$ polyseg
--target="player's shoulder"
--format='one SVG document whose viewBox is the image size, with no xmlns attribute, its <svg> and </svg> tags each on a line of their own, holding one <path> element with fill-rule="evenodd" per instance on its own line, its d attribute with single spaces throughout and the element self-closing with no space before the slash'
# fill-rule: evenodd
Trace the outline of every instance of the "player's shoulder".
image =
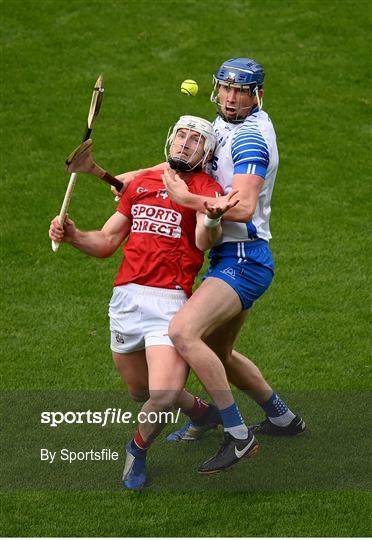
<svg viewBox="0 0 372 540">
<path fill-rule="evenodd" d="M 143 188 L 149 185 L 153 181 L 157 182 L 161 180 L 161 176 L 164 170 L 158 169 L 147 169 L 142 172 L 138 173 L 134 179 L 129 183 L 127 190 L 128 194 L 132 194 L 138 192 L 138 188 Z"/>
<path fill-rule="evenodd" d="M 273 123 L 269 115 L 264 111 L 262 110 L 261 109 L 257 115 L 257 123 L 259 127 L 266 131 L 271 131 L 275 132 Z"/>
<path fill-rule="evenodd" d="M 261 139 L 266 141 L 269 138 L 275 137 L 275 132 L 271 121 L 268 115 L 265 111 L 260 110 L 246 118 L 236 131 L 233 138 L 233 144 L 240 144 L 251 139 L 253 140 L 257 140 Z"/>
<path fill-rule="evenodd" d="M 267 113 L 263 110 L 259 110 L 254 113 L 246 118 L 239 128 L 238 132 L 259 129 L 267 125 L 272 125 L 271 119 Z"/>
<path fill-rule="evenodd" d="M 141 183 L 152 180 L 160 180 L 162 175 L 164 172 L 164 170 L 159 168 L 148 168 L 138 174 L 133 181 L 133 182 L 137 182 Z"/>
</svg>

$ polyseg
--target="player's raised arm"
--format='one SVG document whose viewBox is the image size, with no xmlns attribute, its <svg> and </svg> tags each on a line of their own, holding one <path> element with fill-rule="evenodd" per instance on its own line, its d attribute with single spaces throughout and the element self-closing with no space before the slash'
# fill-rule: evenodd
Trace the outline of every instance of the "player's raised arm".
<svg viewBox="0 0 372 540">
<path fill-rule="evenodd" d="M 239 191 L 239 202 L 232 205 L 224 214 L 224 219 L 237 222 L 242 221 L 249 221 L 253 215 L 257 202 L 259 194 L 263 184 L 263 178 L 253 175 L 235 175 L 233 179 L 233 191 L 234 195 Z M 217 198 L 194 194 L 189 191 L 186 184 L 174 170 L 166 169 L 163 174 L 162 178 L 165 186 L 171 199 L 177 203 L 183 206 L 191 208 L 201 213 L 206 214 L 205 201 L 212 206 L 226 202 L 230 194 Z"/>
<path fill-rule="evenodd" d="M 102 258 L 110 257 L 120 245 L 128 234 L 130 226 L 130 219 L 118 212 L 115 212 L 104 225 L 101 230 L 93 231 L 82 231 L 76 228 L 75 224 L 67 215 L 63 228 L 59 222 L 58 216 L 52 220 L 49 231 L 49 236 L 51 240 L 68 243 L 77 249 L 93 257 Z"/>
<path fill-rule="evenodd" d="M 262 177 L 250 174 L 234 174 L 232 182 L 232 186 L 233 190 L 238 190 L 239 194 L 239 203 L 224 214 L 224 219 L 229 221 L 238 222 L 247 222 L 251 220 L 255 211 L 260 193 L 264 184 L 264 180 Z"/>
<path fill-rule="evenodd" d="M 196 235 L 195 240 L 196 245 L 200 250 L 205 251 L 212 247 L 222 235 L 221 218 L 223 216 L 231 209 L 235 207 L 239 202 L 237 191 L 233 190 L 226 196 L 215 199 L 216 203 L 212 204 L 207 201 L 204 202 L 205 214 L 198 212 L 197 217 Z"/>
</svg>

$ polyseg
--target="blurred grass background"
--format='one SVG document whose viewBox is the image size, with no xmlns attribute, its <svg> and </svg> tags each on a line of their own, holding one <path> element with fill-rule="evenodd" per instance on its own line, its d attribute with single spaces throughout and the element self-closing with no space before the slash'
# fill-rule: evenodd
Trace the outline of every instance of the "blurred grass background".
<svg viewBox="0 0 372 540">
<path fill-rule="evenodd" d="M 369 323 L 371 116 L 371 10 L 369 2 L 304 0 L 160 1 L 30 1 L 2 0 L 1 5 L 1 139 L 2 376 L 1 388 L 48 389 L 118 389 L 122 386 L 110 360 L 107 305 L 121 253 L 108 260 L 93 260 L 65 246 L 53 255 L 47 234 L 50 219 L 58 213 L 69 177 L 63 170 L 65 158 L 81 140 L 93 85 L 99 73 L 104 75 L 105 97 L 94 130 L 94 158 L 114 174 L 162 161 L 167 128 L 183 113 L 213 118 L 215 111 L 209 100 L 212 75 L 224 59 L 236 56 L 251 56 L 266 66 L 265 107 L 276 127 L 281 161 L 272 206 L 272 247 L 278 272 L 269 292 L 259 301 L 239 340 L 239 350 L 256 361 L 276 390 L 371 390 Z M 309 493 L 305 493 L 209 494 L 90 494 L 6 494 L 2 496 L 4 535 L 81 536 L 85 535 L 206 536 L 364 536 L 371 528 L 365 513 L 370 495 L 361 492 Z M 69 215 L 84 229 L 99 228 L 116 208 L 108 187 L 87 176 L 79 176 Z M 185 97 L 178 92 L 181 81 L 188 78 L 198 80 L 200 90 L 196 98 Z M 200 388 L 192 377 L 190 387 Z"/>
</svg>

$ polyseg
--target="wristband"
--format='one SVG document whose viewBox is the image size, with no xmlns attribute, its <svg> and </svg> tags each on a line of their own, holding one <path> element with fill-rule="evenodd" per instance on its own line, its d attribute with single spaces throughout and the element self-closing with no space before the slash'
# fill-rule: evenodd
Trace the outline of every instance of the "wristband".
<svg viewBox="0 0 372 540">
<path fill-rule="evenodd" d="M 221 217 L 214 219 L 209 218 L 206 214 L 204 217 L 204 225 L 208 228 L 213 228 L 218 226 L 221 222 Z"/>
</svg>

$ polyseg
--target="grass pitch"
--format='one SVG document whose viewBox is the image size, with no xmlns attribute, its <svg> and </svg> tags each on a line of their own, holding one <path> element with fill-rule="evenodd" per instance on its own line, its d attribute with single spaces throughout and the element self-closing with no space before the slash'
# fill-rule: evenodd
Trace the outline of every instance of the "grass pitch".
<svg viewBox="0 0 372 540">
<path fill-rule="evenodd" d="M 50 219 L 58 213 L 69 177 L 63 171 L 64 159 L 80 141 L 86 119 L 92 86 L 99 73 L 104 73 L 106 93 L 94 131 L 94 157 L 113 174 L 159 162 L 167 129 L 182 113 L 214 117 L 214 108 L 209 102 L 212 74 L 223 60 L 236 56 L 252 56 L 264 64 L 267 75 L 264 106 L 276 126 L 281 160 L 273 200 L 272 229 L 277 275 L 268 293 L 260 300 L 240 338 L 238 349 L 255 360 L 276 390 L 334 397 L 325 401 L 318 416 L 311 400 L 305 403 L 313 425 L 306 436 L 310 446 L 316 423 L 344 426 L 345 418 L 359 426 L 367 391 L 371 391 L 368 355 L 370 236 L 368 226 L 370 211 L 371 10 L 368 2 L 328 1 L 193 1 L 48 1 L 1 1 L 2 59 L 2 292 L 2 389 L 119 390 L 122 386 L 110 360 L 106 309 L 120 255 L 104 261 L 90 259 L 63 245 L 55 256 L 51 251 L 47 233 Z M 2 536 L 370 536 L 370 491 L 352 478 L 368 467 L 368 430 L 357 429 L 349 456 L 348 481 L 342 488 L 323 474 L 316 489 L 304 481 L 303 489 L 242 489 L 241 494 L 224 489 L 193 492 L 181 489 L 140 493 L 85 492 L 41 492 L 2 493 Z M 80 228 L 99 228 L 115 208 L 107 187 L 90 177 L 80 176 L 69 212 Z M 284 456 L 289 469 L 294 440 L 266 442 Z M 190 77 L 200 84 L 196 98 L 182 96 L 178 85 Z M 313 450 L 314 473 L 326 465 L 326 456 Z M 341 451 L 345 445 L 342 428 L 332 442 Z M 170 464 L 180 464 L 173 449 Z M 344 398 L 353 393 L 356 405 Z M 243 466 L 255 468 L 254 461 Z M 193 378 L 190 387 L 199 387 Z"/>
</svg>

